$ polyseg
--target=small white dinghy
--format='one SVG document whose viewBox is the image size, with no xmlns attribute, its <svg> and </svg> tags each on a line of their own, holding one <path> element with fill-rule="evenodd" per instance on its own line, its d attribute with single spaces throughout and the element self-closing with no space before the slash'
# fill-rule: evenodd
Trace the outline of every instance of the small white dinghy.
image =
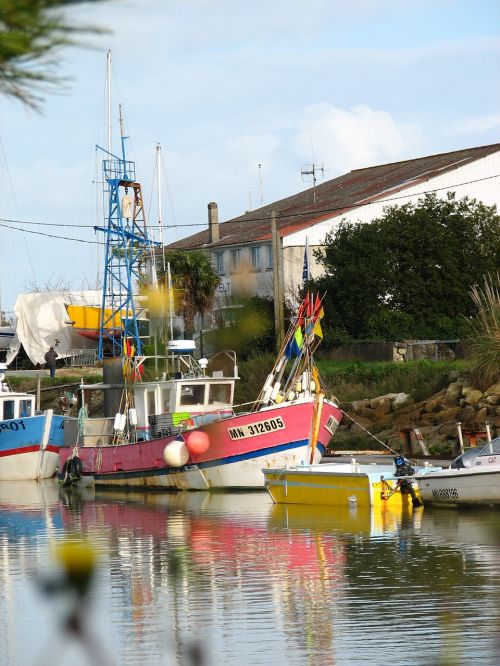
<svg viewBox="0 0 500 666">
<path fill-rule="evenodd" d="M 424 505 L 454 506 L 483 505 L 500 505 L 500 436 L 481 447 L 469 449 L 455 459 L 451 464 L 449 468 L 415 475 Z"/>
</svg>

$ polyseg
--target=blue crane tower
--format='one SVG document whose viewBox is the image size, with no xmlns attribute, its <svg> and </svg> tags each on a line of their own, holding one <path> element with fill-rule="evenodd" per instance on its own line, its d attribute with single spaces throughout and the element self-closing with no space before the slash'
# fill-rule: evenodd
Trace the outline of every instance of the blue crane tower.
<svg viewBox="0 0 500 666">
<path fill-rule="evenodd" d="M 121 132 L 121 157 L 117 156 L 101 147 L 96 147 L 105 154 L 102 162 L 104 198 L 108 203 L 108 210 L 105 227 L 94 227 L 95 230 L 104 232 L 106 241 L 103 288 L 98 349 L 98 359 L 128 357 L 133 345 L 134 355 L 141 356 L 142 348 L 137 319 L 136 304 L 134 300 L 134 287 L 146 282 L 147 254 L 153 245 L 161 244 L 148 239 L 141 188 L 135 177 L 135 162 L 126 159 L 125 141 L 128 137 L 123 136 L 123 126 Z M 120 121 L 122 127 L 121 112 Z"/>
</svg>

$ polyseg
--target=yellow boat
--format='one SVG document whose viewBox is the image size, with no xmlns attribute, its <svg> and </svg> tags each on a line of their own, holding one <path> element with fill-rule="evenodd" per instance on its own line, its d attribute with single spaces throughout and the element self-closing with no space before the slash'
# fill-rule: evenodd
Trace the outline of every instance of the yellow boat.
<svg viewBox="0 0 500 666">
<path fill-rule="evenodd" d="M 71 323 L 76 332 L 84 337 L 95 340 L 99 339 L 99 333 L 101 325 L 101 306 L 65 304 L 66 309 Z M 105 309 L 105 329 L 119 332 L 123 329 L 122 316 L 120 313 L 116 313 L 112 316 L 112 309 Z"/>
<path fill-rule="evenodd" d="M 354 461 L 350 463 L 331 463 L 311 465 L 302 465 L 278 469 L 263 469 L 266 488 L 275 503 L 284 504 L 321 505 L 346 507 L 353 506 L 366 508 L 387 505 L 397 508 L 411 507 L 413 503 L 412 495 L 420 502 L 419 489 L 412 479 L 395 478 L 395 466 L 384 464 L 359 464 Z"/>
</svg>

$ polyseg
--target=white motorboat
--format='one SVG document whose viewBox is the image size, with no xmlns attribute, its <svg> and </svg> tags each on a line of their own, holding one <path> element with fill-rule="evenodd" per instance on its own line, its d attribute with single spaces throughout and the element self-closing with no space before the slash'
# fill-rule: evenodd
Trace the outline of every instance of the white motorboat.
<svg viewBox="0 0 500 666">
<path fill-rule="evenodd" d="M 500 505 L 500 437 L 497 437 L 483 446 L 469 449 L 455 459 L 451 464 L 449 468 L 415 475 L 424 505 L 452 506 L 485 505 Z"/>
</svg>

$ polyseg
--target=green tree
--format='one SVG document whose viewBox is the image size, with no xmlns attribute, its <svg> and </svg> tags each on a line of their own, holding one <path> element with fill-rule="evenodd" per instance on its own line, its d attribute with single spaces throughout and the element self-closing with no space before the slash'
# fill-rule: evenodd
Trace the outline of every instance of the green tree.
<svg viewBox="0 0 500 666">
<path fill-rule="evenodd" d="M 71 4 L 77 4 L 83 0 L 0 0 L 0 93 L 17 99 L 38 111 L 42 100 L 41 91 L 46 90 L 58 90 L 67 80 L 56 75 L 58 53 L 61 47 L 75 44 L 74 35 L 84 32 L 101 32 L 98 28 L 87 26 L 76 27 L 69 24 L 63 12 L 57 10 Z M 101 0 L 86 0 L 95 2 Z"/>
<path fill-rule="evenodd" d="M 212 307 L 214 302 L 216 290 L 220 282 L 219 276 L 215 273 L 214 268 L 208 256 L 202 251 L 176 251 L 167 252 L 165 256 L 166 262 L 170 263 L 176 306 L 183 314 L 186 334 L 191 337 L 194 332 L 194 320 L 196 314 L 205 315 Z M 161 281 L 165 282 L 165 276 L 161 268 L 158 275 Z"/>
<path fill-rule="evenodd" d="M 428 338 L 459 337 L 463 332 L 463 317 L 472 314 L 473 307 L 469 294 L 471 288 L 480 282 L 484 273 L 493 272 L 500 266 L 500 218 L 494 208 L 468 198 L 457 200 L 451 192 L 444 200 L 433 194 L 428 195 L 417 203 L 387 208 L 382 217 L 366 224 L 342 222 L 337 232 L 327 236 L 325 254 L 319 256 L 325 270 L 325 276 L 318 281 L 318 288 L 329 293 L 333 306 L 325 309 L 325 330 L 331 325 L 352 338 Z"/>
</svg>

